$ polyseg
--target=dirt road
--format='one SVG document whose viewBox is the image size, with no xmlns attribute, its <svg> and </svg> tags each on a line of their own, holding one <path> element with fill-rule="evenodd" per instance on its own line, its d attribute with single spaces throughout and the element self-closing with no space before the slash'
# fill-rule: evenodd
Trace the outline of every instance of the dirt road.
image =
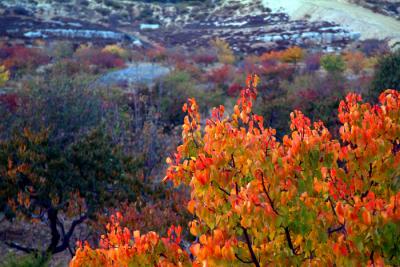
<svg viewBox="0 0 400 267">
<path fill-rule="evenodd" d="M 263 3 L 268 7 L 275 11 L 281 9 L 289 14 L 292 19 L 301 19 L 306 17 L 312 20 L 323 20 L 335 22 L 349 29 L 349 30 L 361 33 L 361 39 L 376 38 L 382 39 L 386 38 L 395 39 L 400 39 L 400 21 L 390 17 L 375 13 L 370 10 L 347 2 L 343 0 L 288 0 L 284 1 L 276 0 L 263 0 Z"/>
</svg>

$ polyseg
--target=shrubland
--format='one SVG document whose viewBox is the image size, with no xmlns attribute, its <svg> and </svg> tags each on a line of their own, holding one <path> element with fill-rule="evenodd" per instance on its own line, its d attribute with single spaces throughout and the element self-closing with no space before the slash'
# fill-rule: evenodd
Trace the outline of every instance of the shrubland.
<svg viewBox="0 0 400 267">
<path fill-rule="evenodd" d="M 331 54 L 294 47 L 258 55 L 236 55 L 225 40 L 215 39 L 206 48 L 196 51 L 158 46 L 143 50 L 133 50 L 120 44 L 101 46 L 83 44 L 77 47 L 66 41 L 30 47 L 3 43 L 0 47 L 0 177 L 0 217 L 12 221 L 23 221 L 31 227 L 41 227 L 48 232 L 46 246 L 33 246 L 21 240 L 4 240 L 8 246 L 41 256 L 39 260 L 45 262 L 54 254 L 69 251 L 74 258 L 70 266 L 127 265 L 139 262 L 152 265 L 248 265 L 306 265 L 399 264 L 398 245 L 399 238 L 398 189 L 399 96 L 395 64 L 399 52 L 389 52 L 373 41 L 364 42 L 359 48 Z M 147 85 L 124 83 L 104 87 L 98 80 L 107 73 L 144 63 L 169 67 L 169 73 Z M 78 224 L 84 228 L 88 237 L 83 238 L 77 234 Z M 246 78 L 249 72 L 257 75 Z M 83 239 L 75 248 L 77 239 Z"/>
</svg>

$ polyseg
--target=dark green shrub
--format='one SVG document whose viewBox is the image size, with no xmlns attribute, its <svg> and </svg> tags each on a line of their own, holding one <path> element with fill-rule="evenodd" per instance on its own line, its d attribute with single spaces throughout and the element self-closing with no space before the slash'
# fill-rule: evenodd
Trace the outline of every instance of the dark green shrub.
<svg viewBox="0 0 400 267">
<path fill-rule="evenodd" d="M 379 62 L 376 68 L 374 79 L 372 84 L 372 88 L 370 92 L 370 97 L 374 99 L 382 92 L 387 89 L 393 89 L 400 90 L 400 50 L 397 51 L 388 55 L 383 57 Z"/>
</svg>

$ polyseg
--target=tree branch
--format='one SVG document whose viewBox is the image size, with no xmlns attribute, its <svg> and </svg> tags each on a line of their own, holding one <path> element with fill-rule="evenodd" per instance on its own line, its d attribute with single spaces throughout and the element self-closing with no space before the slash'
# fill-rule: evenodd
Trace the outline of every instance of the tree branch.
<svg viewBox="0 0 400 267">
<path fill-rule="evenodd" d="M 230 193 L 219 185 L 217 182 L 213 181 L 217 186 L 219 190 L 220 190 L 226 194 L 226 195 L 230 196 Z"/>
<path fill-rule="evenodd" d="M 265 174 L 261 173 L 262 179 L 262 184 L 263 190 L 267 197 L 271 207 L 274 212 L 278 215 L 279 215 L 279 214 L 274 205 L 274 203 L 269 194 L 266 188 L 264 180 L 264 175 Z"/>
<path fill-rule="evenodd" d="M 72 235 L 76 227 L 77 226 L 82 223 L 87 219 L 87 215 L 84 215 L 79 218 L 73 221 L 69 230 L 65 235 L 63 240 L 62 244 L 56 247 L 53 252 L 55 254 L 63 251 L 69 247 L 69 242 Z"/>
<path fill-rule="evenodd" d="M 284 227 L 285 233 L 285 234 L 289 247 L 294 255 L 298 255 L 297 251 L 298 249 L 299 248 L 294 248 L 290 234 L 289 228 L 288 227 Z"/>
<path fill-rule="evenodd" d="M 260 267 L 260 264 L 253 250 L 250 238 L 246 228 L 242 226 L 241 227 L 242 229 L 244 234 L 249 251 L 252 259 L 252 261 L 256 267 Z"/>
<path fill-rule="evenodd" d="M 329 236 L 334 233 L 337 232 L 343 231 L 344 233 L 345 229 L 345 225 L 343 224 L 341 224 L 341 225 L 335 228 L 333 228 L 329 227 L 328 230 L 328 234 Z"/>
<path fill-rule="evenodd" d="M 6 245 L 10 247 L 26 253 L 34 253 L 38 252 L 38 250 L 33 248 L 28 247 L 24 247 L 17 244 L 13 242 L 4 242 Z"/>
<path fill-rule="evenodd" d="M 240 262 L 248 264 L 250 264 L 254 262 L 251 260 L 247 260 L 247 261 L 240 258 L 238 254 L 236 253 L 235 252 L 235 256 Z"/>
</svg>

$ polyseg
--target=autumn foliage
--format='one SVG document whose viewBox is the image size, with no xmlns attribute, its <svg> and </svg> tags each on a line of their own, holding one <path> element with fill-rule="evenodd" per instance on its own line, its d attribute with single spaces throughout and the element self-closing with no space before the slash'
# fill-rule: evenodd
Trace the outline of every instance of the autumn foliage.
<svg viewBox="0 0 400 267">
<path fill-rule="evenodd" d="M 87 242 L 85 244 L 79 243 L 76 255 L 70 264 L 70 267 L 91 266 L 127 266 L 135 262 L 137 266 L 182 266 L 189 263 L 189 256 L 180 246 L 182 228 L 173 226 L 168 231 L 168 236 L 164 238 L 159 237 L 157 233 L 151 232 L 142 235 L 139 231 L 132 232 L 127 228 L 122 228 L 120 225 L 122 214 L 118 213 L 110 217 L 110 222 L 107 226 L 108 234 L 101 236 L 100 249 L 92 250 Z"/>
<path fill-rule="evenodd" d="M 13 46 L 0 46 L 0 60 L 1 64 L 5 66 L 11 73 L 15 73 L 17 71 L 30 70 L 41 65 L 49 64 L 50 59 L 41 49 L 35 48 L 29 48 L 19 45 Z"/>
<path fill-rule="evenodd" d="M 8 81 L 9 77 L 9 72 L 4 66 L 0 65 L 0 86 L 2 86 Z"/>
<path fill-rule="evenodd" d="M 400 194 L 399 189 L 400 159 L 400 92 L 390 89 L 380 95 L 378 106 L 362 102 L 360 95 L 350 94 L 339 105 L 340 139 L 334 139 L 322 122 L 312 122 L 298 110 L 291 113 L 291 133 L 279 141 L 275 136 L 275 130 L 265 126 L 263 118 L 253 113 L 253 102 L 256 98 L 258 77 L 248 77 L 247 84 L 230 116 L 226 114 L 223 106 L 214 109 L 211 117 L 202 128 L 198 104 L 192 99 L 182 108 L 186 113 L 182 133 L 183 143 L 172 158 L 167 159 L 169 167 L 164 181 L 171 181 L 176 186 L 184 184 L 191 188 L 191 197 L 187 208 L 194 218 L 190 223 L 190 233 L 197 238 L 191 245 L 188 251 L 184 251 L 180 237 L 181 228 L 172 228 L 164 239 L 153 232 L 143 235 L 118 227 L 118 220 L 112 217 L 108 235 L 102 237 L 101 248 L 93 250 L 88 244 L 80 246 L 70 266 L 126 266 L 134 264 L 148 263 L 155 266 L 243 266 L 251 263 L 256 266 L 334 266 L 379 266 L 400 264 Z"/>
<path fill-rule="evenodd" d="M 261 56 L 261 60 L 264 62 L 273 61 L 280 61 L 288 63 L 295 63 L 295 64 L 300 61 L 304 58 L 304 53 L 303 49 L 297 46 L 293 46 L 286 49 L 282 51 L 272 51 L 265 53 Z"/>
</svg>

